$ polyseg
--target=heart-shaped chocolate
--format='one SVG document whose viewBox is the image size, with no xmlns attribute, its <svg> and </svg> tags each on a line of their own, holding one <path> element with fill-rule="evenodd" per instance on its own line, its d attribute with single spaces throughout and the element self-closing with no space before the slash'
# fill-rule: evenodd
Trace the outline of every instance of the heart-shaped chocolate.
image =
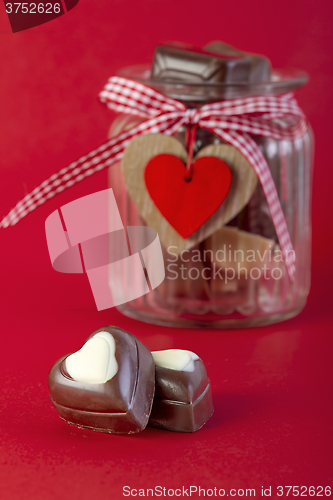
<svg viewBox="0 0 333 500">
<path fill-rule="evenodd" d="M 186 172 L 185 164 L 176 156 L 168 154 L 161 154 L 152 158 L 147 164 L 144 175 L 147 189 L 153 201 L 161 213 L 176 231 L 185 239 L 201 227 L 218 208 L 227 196 L 231 183 L 231 171 L 225 162 L 215 157 L 202 157 L 193 162 L 191 169 L 191 175 L 190 179 L 185 178 Z"/>
<path fill-rule="evenodd" d="M 214 410 L 212 398 L 211 386 L 204 363 L 194 352 L 175 349 L 171 349 L 164 351 L 156 351 L 152 353 L 155 363 L 155 377 L 156 389 L 154 401 L 148 425 L 165 429 L 181 432 L 194 432 L 200 429 L 212 415 Z"/>
<path fill-rule="evenodd" d="M 204 240 L 226 224 L 240 212 L 251 198 L 257 184 L 257 177 L 251 165 L 241 153 L 232 146 L 224 144 L 210 145 L 201 149 L 194 159 L 194 162 L 203 157 L 216 157 L 225 162 L 231 170 L 232 179 L 230 188 L 226 197 L 214 213 L 192 234 L 188 238 L 183 238 L 164 217 L 153 201 L 146 187 L 144 175 L 146 166 L 153 157 L 162 154 L 176 155 L 184 164 L 187 160 L 187 153 L 183 145 L 177 139 L 161 134 L 148 134 L 133 139 L 125 151 L 122 161 L 122 168 L 126 187 L 130 196 L 147 225 L 156 229 L 163 244 L 167 248 L 173 246 L 172 252 L 179 254 L 184 250 L 189 249 Z"/>
<path fill-rule="evenodd" d="M 61 418 L 71 424 L 81 427 L 89 428 L 98 431 L 119 434 L 129 434 L 141 431 L 146 427 L 153 402 L 155 381 L 155 366 L 151 352 L 137 339 L 129 333 L 115 326 L 107 326 L 96 331 L 89 337 L 82 348 L 75 353 L 63 357 L 54 364 L 47 379 L 51 398 Z"/>
</svg>

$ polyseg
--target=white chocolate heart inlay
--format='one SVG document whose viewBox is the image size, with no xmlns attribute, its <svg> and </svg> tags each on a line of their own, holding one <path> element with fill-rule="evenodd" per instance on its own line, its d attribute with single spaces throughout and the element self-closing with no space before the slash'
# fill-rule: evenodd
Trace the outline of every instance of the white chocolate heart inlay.
<svg viewBox="0 0 333 500">
<path fill-rule="evenodd" d="M 104 383 L 113 378 L 118 370 L 118 364 L 115 355 L 115 341 L 112 335 L 107 332 L 99 332 L 92 338 L 87 341 L 80 350 L 72 354 L 66 358 L 65 363 L 66 369 L 71 378 L 79 382 L 92 383 Z"/>
<path fill-rule="evenodd" d="M 194 372 L 194 361 L 200 358 L 196 354 L 190 351 L 177 349 L 170 349 L 168 350 L 156 351 L 152 353 L 156 367 L 157 366 L 180 371 Z"/>
</svg>

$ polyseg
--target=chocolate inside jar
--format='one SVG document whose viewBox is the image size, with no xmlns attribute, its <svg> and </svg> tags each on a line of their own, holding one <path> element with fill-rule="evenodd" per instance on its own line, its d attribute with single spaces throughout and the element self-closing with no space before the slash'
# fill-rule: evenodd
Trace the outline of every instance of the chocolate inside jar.
<svg viewBox="0 0 333 500">
<path fill-rule="evenodd" d="M 158 46 L 155 50 L 152 66 L 152 80 L 158 80 L 166 82 L 209 83 L 263 82 L 269 80 L 271 69 L 270 63 L 268 59 L 262 56 L 243 52 L 229 45 L 222 42 L 214 42 L 207 45 L 204 49 L 200 49 L 183 44 L 174 44 Z"/>
<path fill-rule="evenodd" d="M 271 70 L 270 63 L 267 58 L 254 54 L 248 54 L 222 42 L 213 42 L 201 50 L 193 47 L 179 44 L 156 47 L 152 65 L 152 79 L 168 82 L 173 81 L 199 83 L 228 83 L 261 82 L 269 79 Z M 220 263 L 214 259 L 214 254 L 226 246 L 227 250 L 239 250 L 238 245 L 227 231 L 221 233 L 219 229 L 208 238 L 202 241 L 195 247 L 200 257 L 200 274 L 198 280 L 191 280 L 184 269 L 172 285 L 166 280 L 157 291 L 162 293 L 169 306 L 173 303 L 177 307 L 177 301 L 184 296 L 194 297 L 202 302 L 202 291 L 205 290 L 204 302 L 211 304 L 216 297 L 225 295 L 228 291 L 238 296 L 240 304 L 245 301 L 244 292 L 240 293 L 239 281 L 243 281 L 243 288 L 248 289 L 246 281 L 233 278 L 233 271 L 227 277 L 225 269 L 235 270 L 238 264 L 230 259 L 224 267 L 224 271 L 216 270 L 215 266 Z M 197 128 L 194 146 L 194 156 L 207 145 L 214 144 L 220 144 L 224 142 L 208 130 Z M 251 232 L 251 202 L 226 225 L 245 231 Z M 188 267 L 181 257 L 168 270 L 174 273 L 185 266 L 193 276 L 197 276 L 196 269 L 199 265 L 191 259 Z M 174 136 L 185 145 L 185 128 Z M 233 311 L 234 305 L 223 307 L 212 307 L 223 312 Z M 276 178 L 279 166 L 272 163 Z M 266 232 L 271 236 L 274 231 L 271 226 Z M 265 139 L 261 138 L 262 149 L 265 150 Z M 256 246 L 255 237 L 251 245 Z M 202 278 L 202 272 L 205 268 L 205 276 Z M 202 104 L 206 103 L 203 98 Z"/>
</svg>

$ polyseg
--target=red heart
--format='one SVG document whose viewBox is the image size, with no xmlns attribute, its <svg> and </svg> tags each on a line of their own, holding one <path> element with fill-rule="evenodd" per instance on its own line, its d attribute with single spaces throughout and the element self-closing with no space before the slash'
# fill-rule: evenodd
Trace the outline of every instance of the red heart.
<svg viewBox="0 0 333 500">
<path fill-rule="evenodd" d="M 195 160 L 192 166 L 192 176 L 190 181 L 185 180 L 186 167 L 182 160 L 172 154 L 161 154 L 152 158 L 146 165 L 144 176 L 147 189 L 154 203 L 164 217 L 177 232 L 185 239 L 191 235 L 202 226 L 218 208 L 226 197 L 230 189 L 232 177 L 230 169 L 226 163 L 217 157 L 202 157 Z"/>
</svg>

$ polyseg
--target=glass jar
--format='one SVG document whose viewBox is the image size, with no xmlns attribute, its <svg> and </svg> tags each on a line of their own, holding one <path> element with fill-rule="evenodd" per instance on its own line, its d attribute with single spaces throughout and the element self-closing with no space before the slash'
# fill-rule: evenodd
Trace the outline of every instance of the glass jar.
<svg viewBox="0 0 333 500">
<path fill-rule="evenodd" d="M 147 294 L 117 307 L 125 315 L 150 323 L 169 326 L 199 328 L 236 328 L 263 325 L 285 320 L 298 314 L 305 305 L 310 286 L 311 210 L 311 196 L 313 153 L 313 136 L 310 127 L 304 137 L 291 141 L 280 141 L 270 138 L 251 136 L 260 148 L 270 168 L 285 217 L 296 257 L 296 270 L 294 282 L 290 283 L 262 187 L 258 182 L 248 202 L 233 219 L 215 229 L 213 233 L 189 249 L 177 255 L 172 248 L 163 247 L 166 277 L 158 287 Z M 146 66 L 140 65 L 123 70 L 119 75 L 145 83 L 164 94 L 184 102 L 188 108 L 199 107 L 208 102 L 254 95 L 282 94 L 292 91 L 306 83 L 308 77 L 302 72 L 294 70 L 274 71 L 270 82 L 251 84 L 204 84 L 167 83 L 150 81 L 150 69 Z M 113 188 L 124 226 L 141 226 L 146 224 L 127 191 L 120 162 L 109 168 L 109 187 Z M 223 144 L 222 140 L 209 131 L 198 128 L 196 136 L 194 154 L 209 144 Z M 109 137 L 116 135 L 135 124 L 138 119 L 128 115 L 118 115 L 111 126 Z M 185 146 L 185 129 L 183 128 L 174 137 Z"/>
</svg>

